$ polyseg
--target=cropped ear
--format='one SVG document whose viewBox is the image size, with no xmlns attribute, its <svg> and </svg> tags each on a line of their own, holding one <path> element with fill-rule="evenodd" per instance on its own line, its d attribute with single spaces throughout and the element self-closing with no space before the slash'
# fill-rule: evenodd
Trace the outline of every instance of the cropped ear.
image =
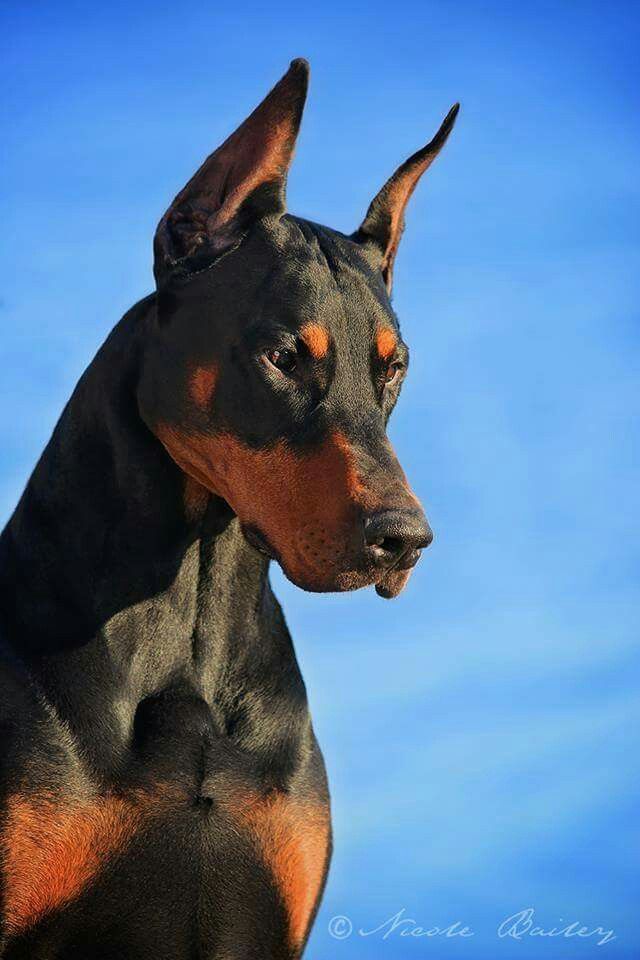
<svg viewBox="0 0 640 960">
<path fill-rule="evenodd" d="M 309 67 L 305 60 L 297 59 L 263 101 L 232 135 L 207 159 L 175 199 L 159 223 L 154 240 L 154 270 L 157 282 L 161 283 L 174 273 L 187 274 L 206 265 L 239 240 L 252 221 L 269 214 L 284 213 L 286 180 L 300 125 L 308 85 Z"/>
<path fill-rule="evenodd" d="M 404 226 L 404 215 L 407 204 L 419 180 L 443 147 L 452 129 L 459 110 L 457 102 L 448 113 L 436 135 L 430 142 L 401 165 L 376 196 L 370 205 L 366 217 L 358 231 L 353 235 L 353 239 L 372 249 L 375 262 L 379 265 L 388 291 L 391 292 L 394 261 Z"/>
</svg>

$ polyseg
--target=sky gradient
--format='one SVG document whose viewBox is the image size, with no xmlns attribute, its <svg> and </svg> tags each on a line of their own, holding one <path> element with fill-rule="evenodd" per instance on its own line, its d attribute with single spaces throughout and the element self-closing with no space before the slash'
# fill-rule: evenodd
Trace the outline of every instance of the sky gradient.
<svg viewBox="0 0 640 960">
<path fill-rule="evenodd" d="M 0 366 L 0 520 L 6 520 L 76 380 L 120 314 L 151 289 L 151 239 L 159 217 L 199 163 L 252 109 L 297 55 L 312 62 L 310 95 L 288 192 L 291 211 L 350 233 L 387 175 L 433 134 L 454 100 L 463 102 L 456 130 L 413 198 L 396 267 L 394 305 L 412 351 L 411 372 L 389 432 L 437 535 L 403 595 L 390 604 L 369 591 L 343 596 L 304 595 L 275 571 L 273 578 L 295 639 L 332 785 L 336 850 L 327 892 L 307 955 L 312 960 L 402 960 L 430 955 L 438 960 L 568 960 L 593 956 L 632 960 L 640 955 L 639 874 L 640 659 L 638 649 L 640 546 L 639 471 L 640 155 L 640 12 L 637 3 L 614 2 L 365 3 L 196 5 L 190 12 L 166 3 L 93 4 L 51 1 L 1 4 L 4 150 Z M 597 947 L 595 937 L 497 937 L 500 921 L 529 907 L 545 930 L 573 922 L 614 931 L 616 939 Z M 462 922 L 474 936 L 437 938 L 362 936 L 402 910 L 424 928 Z M 336 914 L 352 920 L 352 935 L 337 941 L 328 930 Z"/>
</svg>

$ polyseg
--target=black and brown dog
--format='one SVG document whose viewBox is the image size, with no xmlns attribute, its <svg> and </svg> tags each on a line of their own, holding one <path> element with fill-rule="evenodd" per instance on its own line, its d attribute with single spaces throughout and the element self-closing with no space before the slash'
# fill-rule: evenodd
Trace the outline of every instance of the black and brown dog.
<svg viewBox="0 0 640 960">
<path fill-rule="evenodd" d="M 284 213 L 285 183 L 307 91 L 308 65 L 298 59 L 259 107 L 205 163 L 171 204 L 154 237 L 157 292 L 135 306 L 118 324 L 81 379 L 0 541 L 0 650 L 2 957 L 35 960 L 251 960 L 300 957 L 325 881 L 331 848 L 329 802 L 325 774 L 291 640 L 268 579 L 269 558 L 276 558 L 291 581 L 310 591 L 348 590 L 372 584 L 384 598 L 398 595 L 432 532 L 384 434 L 409 359 L 388 296 L 407 200 L 451 131 L 458 107 L 452 109 L 434 140 L 400 167 L 374 200 L 361 227 L 351 237 Z"/>
</svg>

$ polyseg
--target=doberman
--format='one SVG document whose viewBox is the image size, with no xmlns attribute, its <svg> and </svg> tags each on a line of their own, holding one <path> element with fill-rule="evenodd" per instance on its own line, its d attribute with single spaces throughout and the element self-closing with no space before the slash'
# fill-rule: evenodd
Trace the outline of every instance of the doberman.
<svg viewBox="0 0 640 960">
<path fill-rule="evenodd" d="M 384 433 L 407 369 L 408 354 L 389 300 L 394 261 L 410 194 L 447 139 L 457 112 L 456 104 L 431 142 L 402 165 L 374 199 L 360 228 L 350 236 L 284 213 L 285 184 L 306 96 L 308 64 L 298 59 L 255 111 L 203 164 L 165 213 L 154 236 L 156 292 L 133 307 L 116 326 L 78 384 L 0 540 L 0 648 L 2 956 L 6 960 L 180 960 L 293 960 L 303 951 L 325 882 L 331 846 L 328 788 L 291 639 L 267 577 L 271 558 L 297 586 L 314 591 L 343 591 L 371 585 L 387 599 L 400 593 L 432 532 Z"/>
</svg>

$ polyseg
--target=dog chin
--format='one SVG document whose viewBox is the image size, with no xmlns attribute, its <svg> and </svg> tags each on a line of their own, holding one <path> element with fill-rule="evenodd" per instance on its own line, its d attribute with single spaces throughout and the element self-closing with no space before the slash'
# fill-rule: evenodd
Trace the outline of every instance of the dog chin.
<svg viewBox="0 0 640 960">
<path fill-rule="evenodd" d="M 277 558 L 280 566 L 287 578 L 295 585 L 308 592 L 323 593 L 350 592 L 368 587 L 374 586 L 378 595 L 386 599 L 391 599 L 397 597 L 406 584 L 413 570 L 392 570 L 380 578 L 380 572 L 349 570 L 336 573 L 332 573 L 325 577 L 316 574 L 307 576 L 297 571 L 295 573 L 288 569 L 281 559 Z"/>
<path fill-rule="evenodd" d="M 391 569 L 375 586 L 376 592 L 379 596 L 385 599 L 394 599 L 400 594 L 406 585 L 412 573 L 412 568 L 408 569 Z"/>
<path fill-rule="evenodd" d="M 298 574 L 293 574 L 281 563 L 279 563 L 286 577 L 295 585 L 308 592 L 318 592 L 325 593 L 353 591 L 374 585 L 377 595 L 385 599 L 394 599 L 401 593 L 411 576 L 412 570 L 392 570 L 377 581 L 374 575 L 360 573 L 352 571 L 341 573 L 334 577 L 321 580 L 302 577 Z"/>
<path fill-rule="evenodd" d="M 373 585 L 376 579 L 376 573 L 354 569 L 342 570 L 331 570 L 323 573 L 317 570 L 310 570 L 306 571 L 298 569 L 294 570 L 289 567 L 281 555 L 274 554 L 273 558 L 277 561 L 287 579 L 296 586 L 307 592 L 320 593 L 328 593 L 349 592 Z"/>
<path fill-rule="evenodd" d="M 308 592 L 324 593 L 353 591 L 374 585 L 377 594 L 384 599 L 392 599 L 398 596 L 406 585 L 412 572 L 413 567 L 401 569 L 393 568 L 380 576 L 380 571 L 371 569 L 361 570 L 351 569 L 338 572 L 334 571 L 325 576 L 318 575 L 317 571 L 307 573 L 291 570 L 284 559 L 256 527 L 242 525 L 243 533 L 247 541 L 262 554 L 278 563 L 286 577 L 296 586 Z"/>
</svg>

